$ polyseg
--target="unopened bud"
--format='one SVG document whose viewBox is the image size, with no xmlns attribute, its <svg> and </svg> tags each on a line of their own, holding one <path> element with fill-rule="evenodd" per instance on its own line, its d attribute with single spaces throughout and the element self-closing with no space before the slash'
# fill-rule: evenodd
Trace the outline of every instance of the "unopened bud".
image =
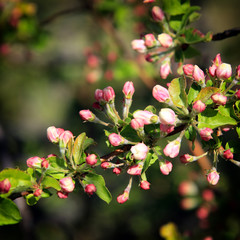
<svg viewBox="0 0 240 240">
<path fill-rule="evenodd" d="M 219 178 L 219 173 L 217 172 L 215 168 L 211 169 L 207 176 L 207 179 L 210 184 L 215 185 L 218 183 L 220 176 Z"/>
<path fill-rule="evenodd" d="M 159 85 L 157 85 L 153 87 L 152 94 L 155 99 L 160 102 L 165 102 L 170 99 L 170 97 L 169 93 L 167 89 Z"/>
<path fill-rule="evenodd" d="M 109 86 L 103 89 L 103 97 L 104 101 L 108 102 L 113 101 L 115 97 L 115 93 L 112 87 Z"/>
<path fill-rule="evenodd" d="M 143 179 L 140 183 L 140 187 L 144 190 L 149 190 L 150 188 L 150 183 L 148 181 L 144 180 Z"/>
<path fill-rule="evenodd" d="M 60 138 L 60 146 L 62 147 L 66 147 L 68 143 L 70 140 L 71 139 L 73 138 L 73 135 L 71 131 L 65 130 L 67 131 L 65 131 L 61 134 L 59 138 Z"/>
<path fill-rule="evenodd" d="M 236 71 L 236 76 L 235 76 L 237 80 L 240 80 L 240 65 L 238 65 Z"/>
<path fill-rule="evenodd" d="M 139 52 L 140 53 L 144 53 L 146 50 L 145 41 L 141 39 L 135 39 L 137 40 L 133 40 L 131 43 L 132 49 Z"/>
<path fill-rule="evenodd" d="M 136 144 L 137 145 L 131 147 L 130 151 L 132 152 L 134 159 L 139 160 L 144 160 L 146 157 L 148 153 L 149 149 L 144 143 L 140 143 Z"/>
<path fill-rule="evenodd" d="M 36 198 L 37 197 L 41 196 L 42 192 L 42 189 L 37 188 L 34 192 L 33 194 Z"/>
<path fill-rule="evenodd" d="M 193 74 L 193 79 L 197 82 L 201 84 L 201 83 L 205 83 L 205 76 L 203 71 L 196 65 L 194 65 Z"/>
<path fill-rule="evenodd" d="M 225 105 L 227 101 L 227 97 L 220 93 L 216 93 L 212 95 L 211 98 L 215 104 L 219 105 L 223 105 L 223 106 Z"/>
<path fill-rule="evenodd" d="M 174 111 L 172 109 L 168 108 L 162 108 L 159 113 L 159 117 L 160 123 L 170 125 L 175 125 L 176 121 L 176 115 Z"/>
<path fill-rule="evenodd" d="M 49 167 L 49 163 L 48 160 L 47 160 L 43 158 L 41 163 L 41 167 L 45 169 L 47 169 Z"/>
<path fill-rule="evenodd" d="M 200 100 L 197 100 L 197 101 L 193 103 L 193 109 L 194 109 L 196 113 L 200 113 L 204 111 L 206 109 L 206 105 Z"/>
<path fill-rule="evenodd" d="M 142 170 L 143 166 L 143 163 L 142 162 L 136 165 L 130 166 L 127 171 L 128 174 L 131 175 L 141 175 Z"/>
<path fill-rule="evenodd" d="M 174 131 L 174 125 L 162 124 L 161 122 L 160 126 L 160 130 L 163 132 L 168 134 Z"/>
<path fill-rule="evenodd" d="M 121 172 L 121 168 L 116 167 L 113 169 L 113 173 L 117 175 L 119 175 Z"/>
<path fill-rule="evenodd" d="M 233 159 L 233 154 L 229 148 L 227 151 L 226 149 L 223 153 L 223 157 L 226 159 Z"/>
<path fill-rule="evenodd" d="M 200 135 L 201 139 L 205 141 L 210 141 L 208 140 L 212 139 L 211 133 L 212 135 L 213 131 L 211 128 L 204 128 L 200 130 Z"/>
<path fill-rule="evenodd" d="M 36 156 L 34 157 L 30 157 L 32 158 L 27 159 L 27 166 L 30 168 L 41 168 L 41 164 L 42 160 L 40 157 Z"/>
<path fill-rule="evenodd" d="M 163 160 L 159 162 L 160 170 L 162 173 L 162 174 L 166 175 L 170 175 L 169 174 L 172 170 L 172 168 L 173 166 L 171 162 L 166 160 Z"/>
<path fill-rule="evenodd" d="M 97 162 L 97 156 L 95 154 L 91 154 L 87 156 L 86 159 L 86 163 L 92 166 L 96 164 Z"/>
<path fill-rule="evenodd" d="M 122 92 L 123 90 L 123 92 L 125 96 L 125 98 L 129 99 L 132 98 L 133 95 L 135 91 L 135 89 L 133 84 L 134 83 L 129 81 L 125 83 Z"/>
<path fill-rule="evenodd" d="M 155 6 L 153 7 L 151 13 L 152 11 L 152 16 L 155 21 L 160 21 L 160 22 L 164 20 L 165 17 L 164 14 L 163 10 L 159 7 L 157 6 Z"/>
<path fill-rule="evenodd" d="M 70 194 L 68 192 L 58 191 L 57 194 L 59 198 L 64 199 L 68 198 L 68 194 Z"/>
<path fill-rule="evenodd" d="M 79 114 L 82 120 L 86 121 L 90 121 L 90 122 L 94 120 L 95 119 L 95 115 L 89 110 L 81 110 L 80 109 Z"/>
<path fill-rule="evenodd" d="M 105 161 L 107 162 L 102 162 L 101 164 L 101 168 L 105 169 L 110 168 L 112 167 L 112 163 L 110 162 L 109 162 Z"/>
<path fill-rule="evenodd" d="M 171 72 L 170 62 L 166 61 L 168 62 L 163 63 L 160 68 L 160 75 L 162 79 L 166 79 Z"/>
<path fill-rule="evenodd" d="M 108 136 L 109 142 L 112 144 L 110 145 L 117 146 L 124 144 L 125 140 L 121 135 L 114 133 L 113 133 Z"/>
<path fill-rule="evenodd" d="M 192 76 L 194 67 L 192 64 L 187 64 L 183 66 L 183 71 L 186 76 Z"/>
<path fill-rule="evenodd" d="M 123 204 L 125 202 L 129 199 L 129 192 L 127 191 L 123 191 L 125 192 L 117 197 L 117 201 L 119 204 Z"/>
<path fill-rule="evenodd" d="M 160 43 L 162 47 L 168 48 L 172 45 L 173 41 L 171 36 L 168 34 L 166 33 L 162 33 L 158 35 L 158 40 Z"/>
<path fill-rule="evenodd" d="M 0 182 L 0 194 L 3 194 L 8 193 L 11 187 L 11 183 L 10 183 L 9 179 L 5 178 L 7 179 L 5 179 L 1 181 Z"/>
<path fill-rule="evenodd" d="M 142 119 L 138 118 L 133 118 L 135 119 L 132 119 L 130 124 L 132 128 L 136 130 L 140 128 L 143 128 L 144 126 L 144 121 Z"/>
<path fill-rule="evenodd" d="M 235 94 L 238 99 L 240 99 L 240 88 Z"/>
<path fill-rule="evenodd" d="M 174 158 L 179 154 L 181 142 L 181 138 L 178 137 L 177 139 L 172 141 L 167 144 L 163 151 L 165 155 L 165 156 L 169 156 L 170 158 Z"/>
<path fill-rule="evenodd" d="M 75 185 L 71 177 L 66 177 L 62 179 L 61 179 L 59 183 L 60 183 L 60 188 L 61 186 L 62 191 L 69 193 L 73 191 L 75 187 Z"/>
<path fill-rule="evenodd" d="M 59 141 L 59 137 L 64 131 L 65 130 L 61 128 L 57 128 L 54 126 L 50 126 L 52 127 L 48 127 L 47 132 L 47 136 L 50 142 L 51 141 L 53 143 L 58 143 Z"/>
<path fill-rule="evenodd" d="M 86 184 L 84 191 L 89 195 L 94 195 L 92 194 L 96 192 L 96 188 L 94 184 L 88 184 L 87 186 Z"/>
<path fill-rule="evenodd" d="M 100 103 L 100 104 L 104 102 L 103 95 L 103 90 L 99 89 L 96 89 L 95 92 L 95 97 L 96 101 Z"/>
<path fill-rule="evenodd" d="M 188 154 L 185 154 L 181 156 L 180 157 L 181 164 L 182 163 L 184 164 L 189 163 L 193 161 L 193 156 Z"/>
<path fill-rule="evenodd" d="M 143 37 L 145 38 L 145 43 L 146 47 L 151 48 L 155 46 L 157 41 L 156 40 L 155 36 L 152 34 L 147 34 Z"/>
<path fill-rule="evenodd" d="M 156 123 L 158 122 L 158 116 L 149 111 L 145 110 L 138 110 L 133 113 L 133 117 L 136 119 L 142 119 L 144 123 L 144 125 L 146 125 Z"/>
<path fill-rule="evenodd" d="M 221 79 L 227 79 L 231 77 L 232 73 L 232 69 L 230 64 L 223 63 L 219 65 L 216 70 L 216 76 Z"/>
</svg>

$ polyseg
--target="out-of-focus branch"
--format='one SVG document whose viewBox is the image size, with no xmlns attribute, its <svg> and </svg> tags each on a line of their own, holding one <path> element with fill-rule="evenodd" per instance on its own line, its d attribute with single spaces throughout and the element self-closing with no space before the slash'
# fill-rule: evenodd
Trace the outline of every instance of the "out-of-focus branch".
<svg viewBox="0 0 240 240">
<path fill-rule="evenodd" d="M 225 30 L 224 32 L 220 33 L 214 34 L 212 38 L 212 41 L 216 41 L 223 40 L 227 38 L 233 37 L 234 36 L 238 36 L 236 35 L 240 34 L 240 28 L 232 28 L 234 29 Z"/>
<path fill-rule="evenodd" d="M 121 154 L 130 150 L 131 145 L 125 145 L 121 148 L 117 149 L 114 151 L 101 157 L 100 158 L 101 162 L 110 161 L 117 156 Z"/>
</svg>

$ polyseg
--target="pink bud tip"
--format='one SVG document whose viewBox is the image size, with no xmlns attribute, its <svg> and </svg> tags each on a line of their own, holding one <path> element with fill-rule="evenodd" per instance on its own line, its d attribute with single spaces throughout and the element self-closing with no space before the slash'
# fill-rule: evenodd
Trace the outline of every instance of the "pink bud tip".
<svg viewBox="0 0 240 240">
<path fill-rule="evenodd" d="M 173 165 L 172 164 L 171 162 L 167 161 L 161 161 L 160 164 L 160 172 L 161 170 L 162 174 L 167 175 L 169 175 L 169 174 L 172 170 Z"/>
<path fill-rule="evenodd" d="M 52 127 L 48 127 L 47 132 L 47 136 L 50 142 L 51 141 L 53 143 L 58 143 L 59 141 L 59 137 L 64 131 L 65 130 L 61 128 L 57 128 L 54 126 L 50 126 Z"/>
<path fill-rule="evenodd" d="M 161 21 L 159 22 L 163 21 L 164 17 L 165 19 L 164 13 L 160 7 L 156 6 L 153 7 L 151 13 L 152 11 L 152 16 L 155 21 Z"/>
<path fill-rule="evenodd" d="M 92 166 L 96 164 L 97 162 L 97 156 L 95 154 L 91 154 L 87 156 L 86 159 L 86 163 Z"/>
<path fill-rule="evenodd" d="M 63 192 L 69 193 L 73 191 L 75 187 L 75 185 L 71 177 L 66 177 L 60 180 L 60 186 Z"/>
<path fill-rule="evenodd" d="M 193 156 L 192 156 L 188 154 L 183 154 L 185 155 L 180 156 L 180 159 L 181 163 L 185 164 L 189 163 L 193 161 Z"/>
<path fill-rule="evenodd" d="M 144 180 L 140 182 L 140 187 L 144 190 L 149 190 L 150 188 L 150 183 L 148 181 Z"/>
<path fill-rule="evenodd" d="M 228 150 L 224 151 L 223 156 L 225 159 L 233 159 L 233 154 L 229 148 Z"/>
<path fill-rule="evenodd" d="M 41 167 L 45 169 L 47 169 L 49 167 L 49 163 L 48 160 L 44 159 L 43 159 L 41 163 Z"/>
<path fill-rule="evenodd" d="M 108 137 L 110 143 L 112 143 L 110 144 L 114 146 L 118 146 L 124 143 L 124 140 L 122 136 L 118 134 L 114 133 L 110 134 Z"/>
<path fill-rule="evenodd" d="M 230 64 L 223 63 L 219 65 L 216 70 L 216 76 L 221 79 L 227 79 L 231 77 L 232 73 L 232 69 Z"/>
<path fill-rule="evenodd" d="M 112 163 L 110 162 L 105 162 L 101 163 L 101 168 L 105 169 L 110 168 L 112 167 Z"/>
<path fill-rule="evenodd" d="M 59 198 L 64 199 L 68 198 L 68 194 L 70 194 L 68 192 L 58 191 L 57 194 Z"/>
<path fill-rule="evenodd" d="M 86 185 L 84 190 L 87 194 L 92 195 L 94 195 L 92 194 L 96 192 L 96 188 L 94 184 L 89 184 L 87 185 Z"/>
<path fill-rule="evenodd" d="M 11 183 L 10 183 L 9 179 L 5 178 L 7 179 L 5 179 L 1 181 L 0 182 L 0 194 L 3 194 L 8 193 L 11 187 Z"/>
<path fill-rule="evenodd" d="M 217 173 L 216 169 L 213 169 L 208 173 L 207 178 L 208 182 L 213 185 L 216 185 L 218 182 L 220 177 L 218 171 Z"/>
<path fill-rule="evenodd" d="M 145 43 L 146 47 L 151 48 L 155 46 L 156 44 L 156 39 L 154 35 L 152 34 L 147 34 L 143 37 L 145 38 Z"/>
<path fill-rule="evenodd" d="M 171 36 L 168 34 L 166 33 L 162 33 L 158 35 L 158 40 L 160 43 L 162 47 L 168 48 L 172 45 L 173 41 Z"/>
<path fill-rule="evenodd" d="M 227 101 L 227 97 L 223 95 L 220 93 L 216 93 L 212 95 L 211 98 L 215 104 L 219 105 L 223 105 L 223 106 L 225 105 Z"/>
<path fill-rule="evenodd" d="M 170 98 L 170 97 L 169 93 L 167 89 L 159 85 L 157 85 L 153 87 L 152 94 L 155 99 L 160 102 L 164 102 Z"/>
<path fill-rule="evenodd" d="M 87 121 L 93 121 L 95 117 L 95 115 L 89 110 L 81 110 L 80 109 L 79 114 L 82 120 Z"/>
<path fill-rule="evenodd" d="M 132 128 L 136 130 L 140 128 L 143 128 L 144 126 L 144 121 L 141 119 L 135 118 L 137 119 L 133 118 L 135 119 L 132 119 L 130 124 Z"/>
<path fill-rule="evenodd" d="M 167 63 L 162 64 L 160 68 L 160 75 L 162 79 L 166 79 L 167 78 L 171 71 L 170 63 L 169 62 L 165 62 Z"/>
<path fill-rule="evenodd" d="M 240 99 L 240 88 L 235 94 L 238 99 Z"/>
<path fill-rule="evenodd" d="M 134 95 L 135 89 L 133 84 L 134 83 L 129 81 L 125 83 L 123 87 L 123 90 L 122 90 L 126 98 L 130 99 L 131 97 L 132 99 L 133 93 Z"/>
<path fill-rule="evenodd" d="M 205 82 L 205 76 L 203 71 L 196 65 L 194 65 L 193 73 L 193 77 L 195 81 L 201 83 Z"/>
<path fill-rule="evenodd" d="M 187 64 L 183 66 L 183 71 L 186 76 L 192 76 L 194 67 L 192 64 Z"/>
<path fill-rule="evenodd" d="M 103 89 L 103 97 L 104 101 L 108 102 L 113 101 L 115 97 L 115 93 L 112 87 L 109 86 Z"/>
<path fill-rule="evenodd" d="M 117 197 L 117 201 L 119 204 L 123 204 L 125 202 L 129 199 L 129 192 L 127 191 L 123 191 L 125 192 Z"/>
<path fill-rule="evenodd" d="M 211 133 L 212 135 L 213 131 L 213 130 L 209 128 L 204 128 L 200 130 L 200 135 L 201 139 L 205 141 L 210 141 L 208 140 L 212 139 Z"/>
<path fill-rule="evenodd" d="M 42 159 L 40 157 L 36 156 L 34 157 L 30 157 L 32 158 L 27 159 L 27 166 L 30 168 L 40 168 L 41 166 Z"/>
<path fill-rule="evenodd" d="M 119 175 L 121 172 L 121 168 L 116 167 L 113 169 L 113 173 L 117 175 Z"/>
<path fill-rule="evenodd" d="M 37 197 L 41 196 L 42 192 L 42 189 L 37 188 L 34 192 L 33 194 L 36 198 Z"/>
<path fill-rule="evenodd" d="M 60 141 L 62 141 L 65 147 L 70 140 L 71 139 L 73 138 L 73 135 L 71 131 L 65 130 L 67 131 L 65 131 L 61 134 L 59 138 L 60 138 Z"/>
<path fill-rule="evenodd" d="M 130 166 L 127 171 L 128 174 L 133 175 L 141 175 L 142 169 L 142 165 L 138 164 L 136 165 Z"/>
<path fill-rule="evenodd" d="M 206 105 L 200 100 L 197 100 L 197 101 L 193 103 L 193 108 L 197 113 L 201 113 L 202 112 L 206 109 Z"/>
<path fill-rule="evenodd" d="M 132 49 L 141 53 L 144 53 L 146 50 L 145 41 L 141 39 L 136 39 L 131 42 Z"/>
<path fill-rule="evenodd" d="M 143 143 L 140 143 L 136 144 L 137 145 L 131 147 L 130 151 L 132 152 L 134 159 L 139 160 L 144 160 L 146 157 L 149 150 L 149 148 Z"/>
<path fill-rule="evenodd" d="M 103 98 L 103 90 L 100 89 L 96 89 L 95 92 L 95 97 L 96 101 L 100 103 L 104 101 Z"/>
<path fill-rule="evenodd" d="M 159 113 L 159 117 L 160 123 L 168 125 L 175 125 L 176 121 L 176 115 L 174 111 L 172 109 L 168 108 L 162 108 Z"/>
<path fill-rule="evenodd" d="M 175 158 L 179 153 L 180 149 L 181 139 L 177 138 L 176 140 L 169 142 L 166 146 L 163 151 L 165 155 L 165 156 L 169 156 L 171 158 Z"/>
</svg>

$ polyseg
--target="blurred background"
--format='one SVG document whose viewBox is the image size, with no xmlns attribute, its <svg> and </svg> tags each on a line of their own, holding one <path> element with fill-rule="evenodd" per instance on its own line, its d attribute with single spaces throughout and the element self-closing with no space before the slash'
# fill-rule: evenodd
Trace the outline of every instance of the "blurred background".
<svg viewBox="0 0 240 240">
<path fill-rule="evenodd" d="M 151 94 L 152 87 L 157 83 L 164 85 L 168 82 L 159 78 L 159 66 L 146 62 L 143 55 L 133 52 L 130 42 L 151 31 L 150 11 L 153 4 L 143 4 L 141 0 L 52 0 L 48 1 L 0 0 L 0 155 L 0 169 L 15 167 L 26 169 L 26 159 L 33 156 L 43 157 L 51 153 L 58 154 L 58 148 L 50 143 L 46 136 L 46 129 L 52 125 L 72 131 L 75 136 L 84 131 L 98 142 L 97 151 L 100 155 L 108 154 L 102 127 L 82 122 L 78 113 L 81 109 L 92 109 L 95 89 L 111 85 L 115 90 L 117 107 L 121 113 L 122 95 L 122 87 L 126 81 L 133 81 L 136 89 L 132 110 L 155 103 Z M 240 212 L 239 169 L 224 160 L 219 165 L 221 180 L 215 188 L 209 186 L 201 169 L 197 163 L 185 167 L 176 160 L 172 174 L 168 176 L 161 175 L 157 164 L 149 170 L 148 179 L 151 183 L 151 189 L 147 191 L 139 190 L 137 178 L 133 183 L 130 200 L 120 206 L 115 199 L 125 188 L 127 181 L 124 175 L 117 176 L 109 171 L 101 171 L 113 196 L 112 202 L 108 205 L 95 196 L 89 197 L 81 192 L 71 194 L 67 200 L 59 199 L 55 196 L 41 200 L 36 206 L 28 207 L 22 198 L 17 200 L 23 219 L 18 225 L 0 227 L 0 235 L 2 239 L 35 239 L 39 240 L 50 239 L 55 240 L 76 239 L 92 240 L 107 239 L 179 239 L 177 238 L 167 238 L 165 232 L 194 239 L 203 239 L 210 235 L 214 239 L 240 239 Z M 202 6 L 201 18 L 194 26 L 204 33 L 210 31 L 216 33 L 239 26 L 239 12 L 240 2 L 236 0 L 209 0 L 195 1 L 191 4 Z M 200 44 L 196 46 L 202 55 L 189 60 L 192 64 L 197 64 L 203 69 L 207 68 L 217 53 L 221 53 L 222 61 L 231 64 L 233 69 L 240 64 L 239 36 L 220 41 Z M 188 146 L 185 142 L 181 153 L 189 152 Z M 174 70 L 168 80 L 176 76 Z M 234 133 L 230 131 L 227 136 L 233 137 Z M 172 222 L 176 225 L 165 225 Z"/>
</svg>

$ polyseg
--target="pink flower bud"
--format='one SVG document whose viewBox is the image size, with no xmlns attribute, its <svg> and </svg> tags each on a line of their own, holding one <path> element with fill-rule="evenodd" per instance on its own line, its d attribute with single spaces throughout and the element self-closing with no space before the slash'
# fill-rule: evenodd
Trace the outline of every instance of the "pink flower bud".
<svg viewBox="0 0 240 240">
<path fill-rule="evenodd" d="M 240 99 L 240 88 L 235 94 L 238 99 Z"/>
<path fill-rule="evenodd" d="M 227 79 L 231 77 L 232 73 L 232 69 L 230 64 L 223 63 L 219 65 L 216 70 L 216 76 L 221 79 Z"/>
<path fill-rule="evenodd" d="M 135 90 L 133 83 L 134 82 L 127 81 L 124 85 L 123 90 L 122 90 L 125 96 L 125 98 L 129 99 L 132 98 L 133 94 L 134 94 Z"/>
<path fill-rule="evenodd" d="M 141 119 L 137 118 L 135 119 L 136 118 L 132 119 L 130 124 L 133 129 L 136 130 L 140 128 L 143 128 L 144 126 L 144 121 Z"/>
<path fill-rule="evenodd" d="M 195 81 L 200 83 L 205 82 L 205 76 L 203 71 L 196 65 L 194 65 L 193 73 L 193 77 Z"/>
<path fill-rule="evenodd" d="M 48 160 L 44 159 L 42 159 L 41 166 L 42 168 L 47 169 L 49 167 L 49 163 Z"/>
<path fill-rule="evenodd" d="M 168 34 L 166 33 L 162 33 L 158 35 L 158 40 L 160 43 L 162 47 L 168 48 L 172 45 L 173 41 L 171 36 Z"/>
<path fill-rule="evenodd" d="M 151 48 L 155 46 L 156 44 L 156 39 L 154 35 L 152 34 L 147 34 L 143 37 L 145 37 L 145 46 L 149 48 Z"/>
<path fill-rule="evenodd" d="M 68 192 L 58 191 L 57 194 L 59 198 L 64 199 L 68 198 Z"/>
<path fill-rule="evenodd" d="M 110 162 L 102 162 L 101 164 L 101 168 L 105 169 L 110 168 L 112 167 L 112 163 Z"/>
<path fill-rule="evenodd" d="M 0 182 L 0 194 L 3 194 L 8 193 L 11 187 L 11 183 L 10 183 L 9 179 L 5 178 L 7 179 L 5 179 L 1 181 Z"/>
<path fill-rule="evenodd" d="M 152 94 L 155 99 L 160 102 L 166 102 L 170 97 L 169 93 L 167 89 L 159 85 L 157 85 L 153 87 Z"/>
<path fill-rule="evenodd" d="M 50 154 L 46 157 L 48 158 L 53 157 L 57 157 L 57 155 L 55 154 Z"/>
<path fill-rule="evenodd" d="M 86 159 L 86 163 L 92 166 L 96 164 L 97 162 L 97 156 L 95 154 L 91 154 L 87 156 Z"/>
<path fill-rule="evenodd" d="M 160 172 L 161 170 L 162 174 L 166 175 L 170 175 L 169 174 L 172 170 L 172 165 L 173 167 L 172 163 L 166 160 L 162 161 L 159 162 L 160 166 Z"/>
<path fill-rule="evenodd" d="M 40 157 L 36 156 L 35 156 L 33 157 L 32 157 L 28 159 L 27 160 L 27 166 L 30 168 L 40 168 L 41 166 L 42 159 Z"/>
<path fill-rule="evenodd" d="M 236 71 L 236 76 L 235 76 L 237 80 L 240 80 L 240 65 L 238 65 Z"/>
<path fill-rule="evenodd" d="M 205 141 L 210 141 L 208 140 L 212 139 L 211 133 L 212 135 L 213 131 L 213 130 L 209 128 L 204 128 L 200 130 L 200 135 L 201 139 Z"/>
<path fill-rule="evenodd" d="M 72 132 L 71 132 L 67 130 L 65 131 L 61 134 L 59 138 L 60 138 L 60 140 L 64 147 L 66 147 L 69 141 L 69 140 L 73 138 L 73 136 Z"/>
<path fill-rule="evenodd" d="M 66 177 L 60 180 L 60 186 L 63 192 L 69 193 L 73 191 L 75 187 L 75 185 L 71 177 Z"/>
<path fill-rule="evenodd" d="M 140 183 L 140 187 L 144 190 L 146 190 L 150 189 L 150 183 L 148 181 L 144 180 L 143 179 Z"/>
<path fill-rule="evenodd" d="M 86 184 L 84 191 L 89 195 L 94 195 L 92 194 L 96 192 L 96 188 L 94 184 L 88 184 L 87 186 Z"/>
<path fill-rule="evenodd" d="M 186 76 L 192 76 L 194 67 L 192 64 L 187 64 L 183 66 L 183 71 Z"/>
<path fill-rule="evenodd" d="M 216 71 L 217 67 L 214 63 L 213 65 L 209 67 L 209 74 L 213 77 L 217 76 L 216 75 Z"/>
<path fill-rule="evenodd" d="M 142 119 L 144 123 L 144 125 L 146 125 L 156 123 L 158 122 L 158 118 L 157 115 L 156 115 L 151 112 L 144 110 L 145 111 L 141 110 L 138 110 L 133 113 L 133 117 L 136 119 Z"/>
<path fill-rule="evenodd" d="M 176 121 L 176 117 L 175 113 L 172 109 L 168 108 L 162 108 L 159 113 L 159 119 L 162 124 L 173 125 L 175 125 Z"/>
<path fill-rule="evenodd" d="M 103 96 L 103 90 L 99 89 L 96 89 L 95 92 L 95 97 L 96 101 L 100 103 L 104 101 Z"/>
<path fill-rule="evenodd" d="M 116 167 L 113 169 L 113 173 L 117 175 L 119 175 L 121 172 L 121 168 Z"/>
<path fill-rule="evenodd" d="M 130 166 L 127 171 L 128 174 L 131 175 L 141 175 L 142 169 L 143 168 L 142 164 L 138 164 L 136 165 Z"/>
<path fill-rule="evenodd" d="M 198 209 L 196 213 L 197 217 L 202 220 L 207 218 L 209 214 L 209 210 L 206 206 L 202 206 L 199 208 Z"/>
<path fill-rule="evenodd" d="M 213 64 L 217 66 L 217 67 L 222 64 L 220 53 L 218 53 L 214 59 L 213 62 Z"/>
<path fill-rule="evenodd" d="M 52 127 L 48 127 L 47 132 L 47 136 L 50 142 L 51 141 L 53 143 L 58 143 L 59 141 L 59 137 L 64 131 L 65 130 L 61 128 L 57 128 L 54 126 L 50 126 Z"/>
<path fill-rule="evenodd" d="M 193 103 L 193 108 L 195 111 L 195 112 L 199 113 L 203 112 L 206 108 L 206 106 L 201 100 L 197 100 L 197 101 Z"/>
<path fill-rule="evenodd" d="M 185 164 L 189 163 L 193 161 L 193 156 L 192 156 L 188 154 L 183 154 L 185 155 L 180 156 L 180 159 L 181 163 Z"/>
<path fill-rule="evenodd" d="M 153 7 L 151 13 L 152 11 L 152 16 L 155 21 L 161 21 L 159 22 L 163 21 L 164 17 L 165 19 L 164 13 L 160 7 L 156 6 Z"/>
<path fill-rule="evenodd" d="M 131 147 L 130 151 L 132 152 L 134 159 L 139 160 L 144 160 L 146 157 L 149 150 L 149 148 L 143 143 L 140 143 L 136 144 L 137 145 Z"/>
<path fill-rule="evenodd" d="M 37 197 L 41 196 L 42 192 L 42 189 L 37 188 L 34 192 L 33 194 L 36 198 Z"/>
<path fill-rule="evenodd" d="M 81 110 L 80 109 L 79 114 L 82 120 L 87 121 L 93 121 L 95 119 L 95 115 L 89 110 Z"/>
<path fill-rule="evenodd" d="M 225 150 L 223 154 L 223 157 L 226 159 L 233 159 L 233 154 L 230 149 L 226 150 Z"/>
<path fill-rule="evenodd" d="M 227 97 L 223 95 L 220 93 L 216 93 L 212 95 L 211 98 L 215 104 L 219 105 L 223 105 L 223 106 L 225 105 L 227 101 Z"/>
<path fill-rule="evenodd" d="M 144 0 L 143 3 L 150 3 L 155 2 L 155 0 Z"/>
<path fill-rule="evenodd" d="M 196 184 L 192 181 L 185 181 L 181 182 L 178 188 L 178 191 L 181 196 L 193 196 L 198 194 L 198 189 Z"/>
<path fill-rule="evenodd" d="M 160 126 L 160 130 L 163 132 L 168 134 L 174 131 L 174 125 L 162 124 L 161 122 Z"/>
<path fill-rule="evenodd" d="M 93 108 L 98 110 L 102 111 L 103 109 L 99 103 L 100 102 L 94 102 L 92 105 Z"/>
<path fill-rule="evenodd" d="M 165 155 L 165 156 L 169 156 L 170 158 L 174 158 L 178 155 L 180 150 L 181 140 L 182 139 L 178 138 L 176 140 L 169 142 L 166 146 L 163 151 Z"/>
<path fill-rule="evenodd" d="M 103 89 L 103 99 L 107 102 L 113 101 L 115 97 L 115 93 L 112 87 L 109 86 Z"/>
<path fill-rule="evenodd" d="M 219 179 L 219 174 L 214 167 L 213 169 L 211 169 L 207 176 L 207 179 L 210 184 L 215 185 L 218 183 Z"/>
<path fill-rule="evenodd" d="M 125 202 L 129 199 L 129 192 L 127 191 L 123 191 L 125 192 L 117 197 L 117 201 L 119 204 L 123 204 Z"/>
<path fill-rule="evenodd" d="M 112 144 L 110 145 L 117 146 L 124 144 L 124 139 L 121 135 L 114 133 L 113 133 L 108 136 L 109 142 Z"/>
<path fill-rule="evenodd" d="M 162 64 L 160 68 L 160 76 L 162 79 L 166 79 L 170 73 L 171 72 L 170 63 L 169 62 L 165 62 L 167 63 Z"/>
<path fill-rule="evenodd" d="M 135 39 L 137 40 L 133 40 L 131 43 L 131 47 L 132 45 L 133 50 L 138 51 L 140 53 L 144 53 L 146 50 L 145 41 L 141 39 Z"/>
</svg>

